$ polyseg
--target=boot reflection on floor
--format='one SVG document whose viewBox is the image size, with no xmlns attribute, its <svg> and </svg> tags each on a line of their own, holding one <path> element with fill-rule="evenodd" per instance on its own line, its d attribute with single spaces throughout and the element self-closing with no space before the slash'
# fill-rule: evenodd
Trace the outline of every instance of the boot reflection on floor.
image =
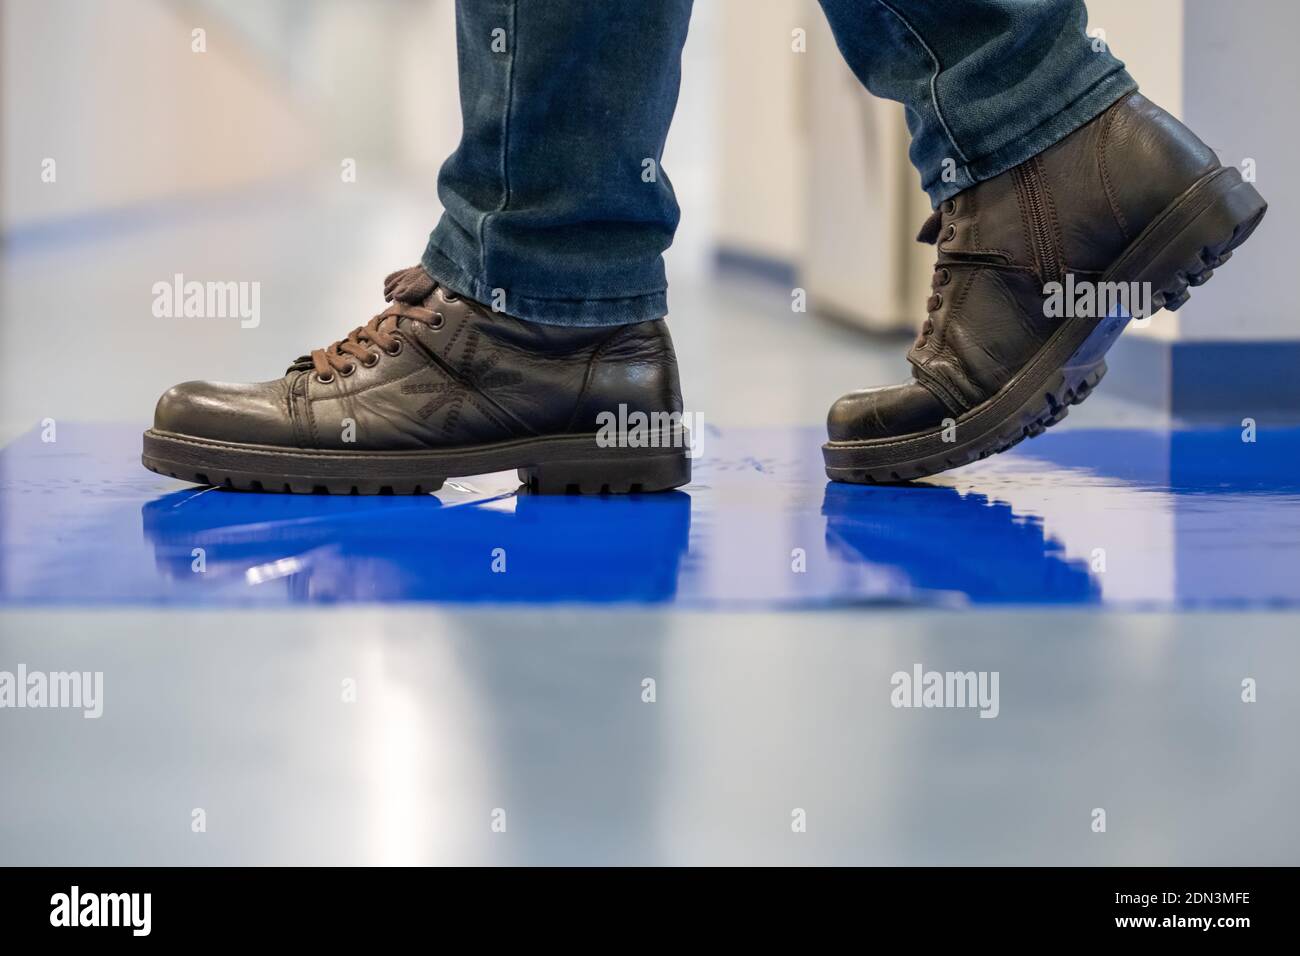
<svg viewBox="0 0 1300 956">
<path fill-rule="evenodd" d="M 1033 603 L 1091 604 L 1099 601 L 1102 593 L 1083 562 L 1065 558 L 1061 544 L 1045 535 L 1042 519 L 1016 515 L 1009 504 L 978 494 L 962 494 L 953 488 L 940 486 L 865 487 L 828 482 L 822 510 L 827 519 L 826 537 L 830 552 L 843 554 L 845 560 L 891 567 L 899 577 L 899 586 L 921 593 L 947 594 L 976 603 L 1024 602 L 1029 594 Z"/>
<path fill-rule="evenodd" d="M 247 493 L 180 491 L 147 503 L 142 509 L 144 533 L 152 544 L 160 571 L 181 586 L 210 587 L 214 579 L 235 578 L 252 587 L 285 578 L 290 602 L 372 601 L 539 602 L 660 602 L 673 598 L 689 535 L 690 497 L 680 491 L 640 496 L 591 497 L 534 495 L 521 488 L 515 493 L 450 506 L 433 497 L 276 497 Z M 202 549 L 205 575 L 194 574 L 195 549 Z"/>
<path fill-rule="evenodd" d="M 140 473 L 129 426 L 60 424 L 57 442 L 44 442 L 36 429 L 0 452 L 0 605 L 61 606 L 93 604 L 234 607 L 371 602 L 532 605 L 625 603 L 693 610 L 787 610 L 870 605 L 1065 605 L 1139 609 L 1296 606 L 1300 596 L 1293 570 L 1300 555 L 1300 429 L 1268 428 L 1247 443 L 1240 430 L 1067 430 L 925 483 L 896 486 L 828 485 L 817 455 L 819 428 L 717 429 L 685 490 L 656 496 L 540 496 L 520 492 L 514 474 L 451 481 L 436 495 L 396 497 L 288 496 L 185 488 L 178 482 Z"/>
</svg>

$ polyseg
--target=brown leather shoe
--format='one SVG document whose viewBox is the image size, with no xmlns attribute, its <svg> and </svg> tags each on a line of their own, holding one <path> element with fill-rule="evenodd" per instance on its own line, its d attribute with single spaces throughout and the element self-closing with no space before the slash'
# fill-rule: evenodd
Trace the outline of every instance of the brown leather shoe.
<svg viewBox="0 0 1300 956">
<path fill-rule="evenodd" d="M 1054 424 L 1091 392 L 1107 370 L 1103 356 L 1132 316 L 1179 307 L 1254 230 L 1268 207 L 1257 191 L 1176 119 L 1136 92 L 1043 153 L 940 204 L 917 238 L 938 246 L 928 317 L 909 355 L 914 379 L 906 384 L 858 391 L 840 398 L 830 409 L 824 457 L 829 478 L 857 483 L 894 482 L 924 477 L 998 453 Z"/>
<path fill-rule="evenodd" d="M 418 266 L 389 275 L 384 292 L 393 305 L 341 340 L 296 360 L 283 377 L 264 383 L 187 382 L 171 389 L 158 401 L 153 427 L 144 434 L 142 463 L 152 471 L 195 482 L 248 490 L 352 494 L 432 492 L 448 478 L 514 469 L 532 487 L 545 492 L 624 492 L 665 490 L 687 483 L 691 470 L 675 354 L 663 320 L 603 328 L 569 328 L 524 322 L 444 291 Z"/>
</svg>

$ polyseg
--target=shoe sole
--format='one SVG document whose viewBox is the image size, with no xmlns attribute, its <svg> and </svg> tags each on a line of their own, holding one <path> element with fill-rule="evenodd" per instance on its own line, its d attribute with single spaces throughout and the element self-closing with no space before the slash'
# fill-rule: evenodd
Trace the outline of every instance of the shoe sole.
<svg viewBox="0 0 1300 956">
<path fill-rule="evenodd" d="M 997 454 L 1065 419 L 1070 406 L 1079 404 L 1090 395 L 1107 371 L 1103 356 L 1127 325 L 1128 316 L 1104 318 L 1067 318 L 1039 352 L 993 397 L 955 419 L 955 428 L 941 426 L 922 432 L 867 441 L 827 442 L 823 448 L 827 476 L 835 481 L 870 484 L 900 483 L 923 478 Z M 1202 285 L 1255 230 L 1268 208 L 1264 199 L 1234 168 L 1224 167 L 1204 177 L 1171 204 L 1134 240 L 1102 278 L 1102 282 L 1151 282 L 1153 314 L 1163 308 L 1174 312 L 1189 299 L 1190 287 Z M 946 433 L 959 439 L 943 441 Z"/>
<path fill-rule="evenodd" d="M 601 447 L 595 433 L 529 438 L 468 448 L 385 452 L 312 450 L 216 441 L 151 429 L 144 433 L 142 462 L 150 471 L 199 484 L 259 492 L 371 495 L 376 494 L 426 494 L 439 490 L 446 479 L 516 469 L 521 481 L 539 493 L 614 494 L 666 491 L 688 483 L 692 474 L 685 429 L 679 429 L 654 448 Z"/>
</svg>

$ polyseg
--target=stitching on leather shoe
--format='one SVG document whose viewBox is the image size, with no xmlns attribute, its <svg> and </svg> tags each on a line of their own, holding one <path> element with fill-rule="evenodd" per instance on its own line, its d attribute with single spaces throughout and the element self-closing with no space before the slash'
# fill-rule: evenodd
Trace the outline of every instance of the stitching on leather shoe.
<svg viewBox="0 0 1300 956">
<path fill-rule="evenodd" d="M 497 418 L 496 414 L 483 404 L 480 400 L 481 396 L 475 387 L 465 389 L 465 398 L 495 425 L 514 437 L 517 433 L 513 427 Z M 518 420 L 518 424 L 523 425 L 531 435 L 541 434 L 524 422 Z"/>
<path fill-rule="evenodd" d="M 916 378 L 916 381 L 931 394 L 940 405 L 954 417 L 961 417 L 969 408 L 963 403 L 954 404 L 950 399 L 941 394 L 944 390 L 941 386 L 936 391 L 936 385 L 927 379 Z"/>
<path fill-rule="evenodd" d="M 1126 218 L 1119 207 L 1117 198 L 1112 184 L 1106 159 L 1106 148 L 1117 111 L 1113 106 L 1103 117 L 1096 150 L 1103 191 L 1113 216 L 1126 242 L 1132 241 Z"/>
<path fill-rule="evenodd" d="M 291 379 L 288 383 L 286 404 L 289 419 L 293 434 L 295 446 L 302 447 L 306 444 L 301 425 L 301 413 L 298 407 L 298 403 L 304 396 L 304 392 L 300 391 L 299 387 L 306 372 L 300 372 Z"/>
<path fill-rule="evenodd" d="M 918 367 L 919 374 L 915 376 L 916 380 L 929 389 L 949 411 L 958 416 L 965 413 L 971 406 L 957 393 L 953 389 L 942 373 L 936 370 L 931 370 L 928 364 L 923 367 Z"/>
<path fill-rule="evenodd" d="M 1065 243 L 1057 207 L 1044 161 L 1041 154 L 1032 158 L 1041 180 L 1046 201 L 1045 203 L 1047 214 L 1055 235 L 1057 260 L 1064 265 L 1066 264 L 1065 249 Z"/>
<path fill-rule="evenodd" d="M 584 376 L 583 384 L 564 430 L 569 431 L 573 426 L 582 407 L 583 402 L 589 390 L 597 361 L 613 343 L 626 335 L 637 324 L 620 326 L 596 347 L 588 361 Z"/>
<path fill-rule="evenodd" d="M 955 389 L 955 393 L 961 400 L 962 407 L 970 407 L 985 398 L 970 400 L 965 397 L 968 392 L 980 396 L 983 390 L 975 385 L 966 371 L 963 360 L 951 347 L 945 345 L 936 357 L 948 360 L 946 364 L 935 370 L 935 374 Z"/>
<path fill-rule="evenodd" d="M 977 277 L 987 271 L 995 271 L 976 267 L 965 271 L 964 275 L 960 276 L 959 283 L 952 298 L 952 303 L 949 310 L 949 321 L 956 320 L 960 314 L 970 289 L 973 285 Z M 944 322 L 944 333 L 940 337 L 941 341 L 946 341 L 946 334 L 947 322 Z"/>
<path fill-rule="evenodd" d="M 309 386 L 305 386 L 304 393 L 304 406 L 310 431 L 311 439 L 311 447 L 320 449 L 321 445 L 317 428 L 313 405 L 314 401 L 311 395 Z"/>
<path fill-rule="evenodd" d="M 320 394 L 308 397 L 308 404 L 320 401 L 340 401 L 345 398 L 351 398 L 362 395 L 374 389 L 388 386 L 405 380 L 425 370 L 427 366 L 421 365 L 398 377 L 382 381 L 377 381 L 353 390 L 332 394 Z"/>
<path fill-rule="evenodd" d="M 1024 311 L 1018 307 L 1018 297 L 996 270 L 989 270 L 989 280 L 997 284 L 999 288 L 1009 302 L 1013 304 L 1018 323 L 1025 333 L 1027 337 L 1036 342 L 1041 342 L 1040 330 L 1030 322 L 1026 321 L 1027 317 Z"/>
</svg>

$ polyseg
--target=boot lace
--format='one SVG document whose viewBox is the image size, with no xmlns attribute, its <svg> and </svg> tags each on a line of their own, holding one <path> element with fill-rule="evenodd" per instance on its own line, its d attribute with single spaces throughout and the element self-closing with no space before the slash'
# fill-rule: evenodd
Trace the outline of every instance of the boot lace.
<svg viewBox="0 0 1300 956">
<path fill-rule="evenodd" d="M 336 374 L 346 376 L 355 371 L 358 364 L 371 368 L 379 362 L 382 352 L 396 356 L 403 348 L 399 322 L 404 319 L 423 323 L 433 328 L 441 327 L 443 320 L 443 313 L 416 303 L 425 302 L 436 288 L 436 284 L 419 265 L 390 274 L 385 281 L 385 300 L 393 303 L 363 326 L 355 329 L 342 339 L 312 351 L 309 358 L 318 380 L 327 384 L 333 381 Z M 444 298 L 454 302 L 455 296 L 444 293 Z"/>
<path fill-rule="evenodd" d="M 914 345 L 917 348 L 921 347 L 934 331 L 933 314 L 939 310 L 943 303 L 943 295 L 940 289 L 951 281 L 951 271 L 936 261 L 931 280 L 931 294 L 926 303 L 927 316 L 923 323 Z M 943 224 L 943 213 L 952 209 L 951 203 L 946 201 L 927 218 L 917 237 L 917 241 L 933 245 L 937 244 L 941 236 Z"/>
</svg>

